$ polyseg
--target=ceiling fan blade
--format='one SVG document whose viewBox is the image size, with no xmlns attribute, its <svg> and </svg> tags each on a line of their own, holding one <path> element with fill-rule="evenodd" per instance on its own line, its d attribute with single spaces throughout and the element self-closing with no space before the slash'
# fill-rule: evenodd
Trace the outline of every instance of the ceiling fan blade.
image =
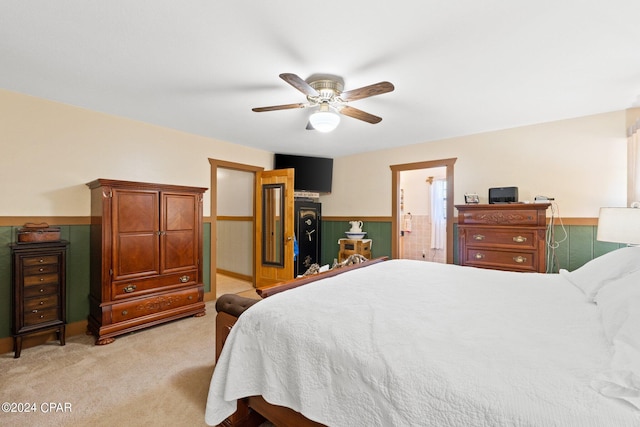
<svg viewBox="0 0 640 427">
<path fill-rule="evenodd" d="M 347 91 L 340 94 L 341 99 L 347 102 L 361 99 L 382 94 L 390 92 L 394 90 L 394 86 L 391 82 L 384 81 L 371 85 L 360 88 Z"/>
<path fill-rule="evenodd" d="M 262 112 L 271 111 L 282 110 L 299 108 L 303 108 L 307 106 L 307 104 L 305 103 L 296 103 L 292 104 L 288 104 L 272 106 L 264 107 L 260 107 L 252 108 L 252 111 L 257 112 Z"/>
<path fill-rule="evenodd" d="M 338 110 L 339 112 L 344 115 L 357 119 L 373 124 L 379 123 L 382 119 L 382 118 L 352 107 L 348 106 L 344 106 Z"/>
<path fill-rule="evenodd" d="M 279 77 L 304 94 L 308 96 L 319 96 L 319 93 L 304 80 L 298 76 L 294 74 L 290 73 L 284 73 L 279 75 Z"/>
</svg>

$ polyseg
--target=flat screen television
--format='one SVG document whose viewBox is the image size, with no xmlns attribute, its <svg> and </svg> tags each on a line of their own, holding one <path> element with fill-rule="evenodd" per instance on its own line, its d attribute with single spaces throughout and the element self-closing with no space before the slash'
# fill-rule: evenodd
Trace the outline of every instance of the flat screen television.
<svg viewBox="0 0 640 427">
<path fill-rule="evenodd" d="M 300 156 L 296 155 L 280 154 L 275 154 L 274 165 L 274 169 L 285 169 L 292 168 L 295 170 L 294 177 L 294 189 L 297 191 L 304 191 L 322 193 L 330 193 L 332 186 L 333 159 L 329 158 Z"/>
</svg>

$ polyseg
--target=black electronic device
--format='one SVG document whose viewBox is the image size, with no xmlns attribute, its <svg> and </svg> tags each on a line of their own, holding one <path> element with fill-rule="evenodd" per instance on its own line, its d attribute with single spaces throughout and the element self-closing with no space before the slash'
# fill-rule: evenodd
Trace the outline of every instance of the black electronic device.
<svg viewBox="0 0 640 427">
<path fill-rule="evenodd" d="M 295 170 L 294 177 L 294 190 L 322 193 L 330 193 L 332 186 L 333 159 L 329 158 L 301 156 L 284 154 L 275 154 L 274 161 L 274 169 L 285 169 L 292 168 Z"/>
<path fill-rule="evenodd" d="M 498 187 L 496 188 L 489 188 L 489 204 L 512 203 L 518 203 L 518 187 Z"/>
</svg>

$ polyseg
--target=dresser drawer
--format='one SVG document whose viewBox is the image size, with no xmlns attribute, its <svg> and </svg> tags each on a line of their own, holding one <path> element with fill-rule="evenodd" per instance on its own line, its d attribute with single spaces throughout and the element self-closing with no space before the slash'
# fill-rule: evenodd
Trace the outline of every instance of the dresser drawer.
<svg viewBox="0 0 640 427">
<path fill-rule="evenodd" d="M 495 209 L 487 208 L 460 212 L 458 220 L 458 224 L 469 225 L 478 225 L 482 224 L 489 225 L 521 225 L 530 226 L 543 225 L 546 220 L 544 213 L 540 214 L 536 209 Z"/>
<path fill-rule="evenodd" d="M 29 326 L 47 322 L 55 320 L 59 320 L 58 307 L 52 307 L 54 308 L 42 309 L 44 310 L 26 311 L 24 314 L 24 325 Z"/>
<path fill-rule="evenodd" d="M 175 287 L 187 286 L 196 284 L 197 274 L 197 270 L 192 270 L 176 274 L 166 275 L 144 279 L 113 282 L 112 287 L 112 296 L 114 300 L 129 298 L 133 296 L 142 295 L 164 289 L 169 289 Z"/>
<path fill-rule="evenodd" d="M 57 284 L 59 280 L 59 275 L 56 273 L 50 273 L 48 274 L 32 275 L 23 277 L 24 286 L 27 287 L 41 285 L 49 284 L 54 283 L 52 284 Z"/>
<path fill-rule="evenodd" d="M 41 285 L 24 287 L 24 297 L 26 298 L 35 297 L 40 295 L 44 295 L 57 294 L 59 291 L 59 287 L 57 283 L 53 283 L 51 284 L 43 284 Z"/>
<path fill-rule="evenodd" d="M 45 264 L 30 266 L 25 266 L 23 270 L 23 275 L 26 276 L 49 273 L 58 273 L 58 263 L 53 264 Z"/>
<path fill-rule="evenodd" d="M 469 246 L 492 245 L 490 246 L 499 245 L 517 247 L 535 248 L 537 240 L 537 232 L 533 230 L 519 229 L 515 230 L 511 229 L 489 228 L 475 228 L 471 227 L 464 230 L 466 237 L 466 244 Z"/>
<path fill-rule="evenodd" d="M 173 309 L 191 304 L 197 302 L 199 297 L 198 287 L 189 289 L 146 298 L 138 299 L 134 301 L 120 303 L 112 305 L 112 321 L 115 323 L 157 313 L 167 310 Z"/>
<path fill-rule="evenodd" d="M 31 312 L 34 310 L 39 310 L 52 307 L 56 307 L 58 304 L 58 297 L 57 293 L 52 295 L 44 295 L 40 297 L 36 298 L 26 298 L 24 301 L 24 308 L 25 312 Z"/>
<path fill-rule="evenodd" d="M 43 255 L 45 256 L 25 257 L 23 259 L 23 264 L 25 267 L 32 266 L 47 264 L 57 264 L 59 261 L 59 255 Z"/>
<path fill-rule="evenodd" d="M 535 252 L 507 251 L 479 248 L 466 248 L 466 256 L 465 265 L 480 267 L 501 269 L 517 271 L 537 271 L 536 267 L 537 261 Z"/>
</svg>

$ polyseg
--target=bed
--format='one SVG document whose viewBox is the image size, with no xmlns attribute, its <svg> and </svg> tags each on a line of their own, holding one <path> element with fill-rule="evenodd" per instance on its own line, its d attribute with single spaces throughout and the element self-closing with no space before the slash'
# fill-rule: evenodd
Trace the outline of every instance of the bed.
<svg viewBox="0 0 640 427">
<path fill-rule="evenodd" d="M 613 250 L 572 272 L 563 270 L 558 274 L 519 273 L 407 260 L 388 260 L 299 286 L 287 284 L 285 292 L 276 292 L 234 315 L 220 311 L 229 332 L 218 358 L 210 386 L 205 417 L 208 425 L 259 425 L 261 412 L 276 425 L 381 426 L 640 426 L 640 246 Z"/>
</svg>

